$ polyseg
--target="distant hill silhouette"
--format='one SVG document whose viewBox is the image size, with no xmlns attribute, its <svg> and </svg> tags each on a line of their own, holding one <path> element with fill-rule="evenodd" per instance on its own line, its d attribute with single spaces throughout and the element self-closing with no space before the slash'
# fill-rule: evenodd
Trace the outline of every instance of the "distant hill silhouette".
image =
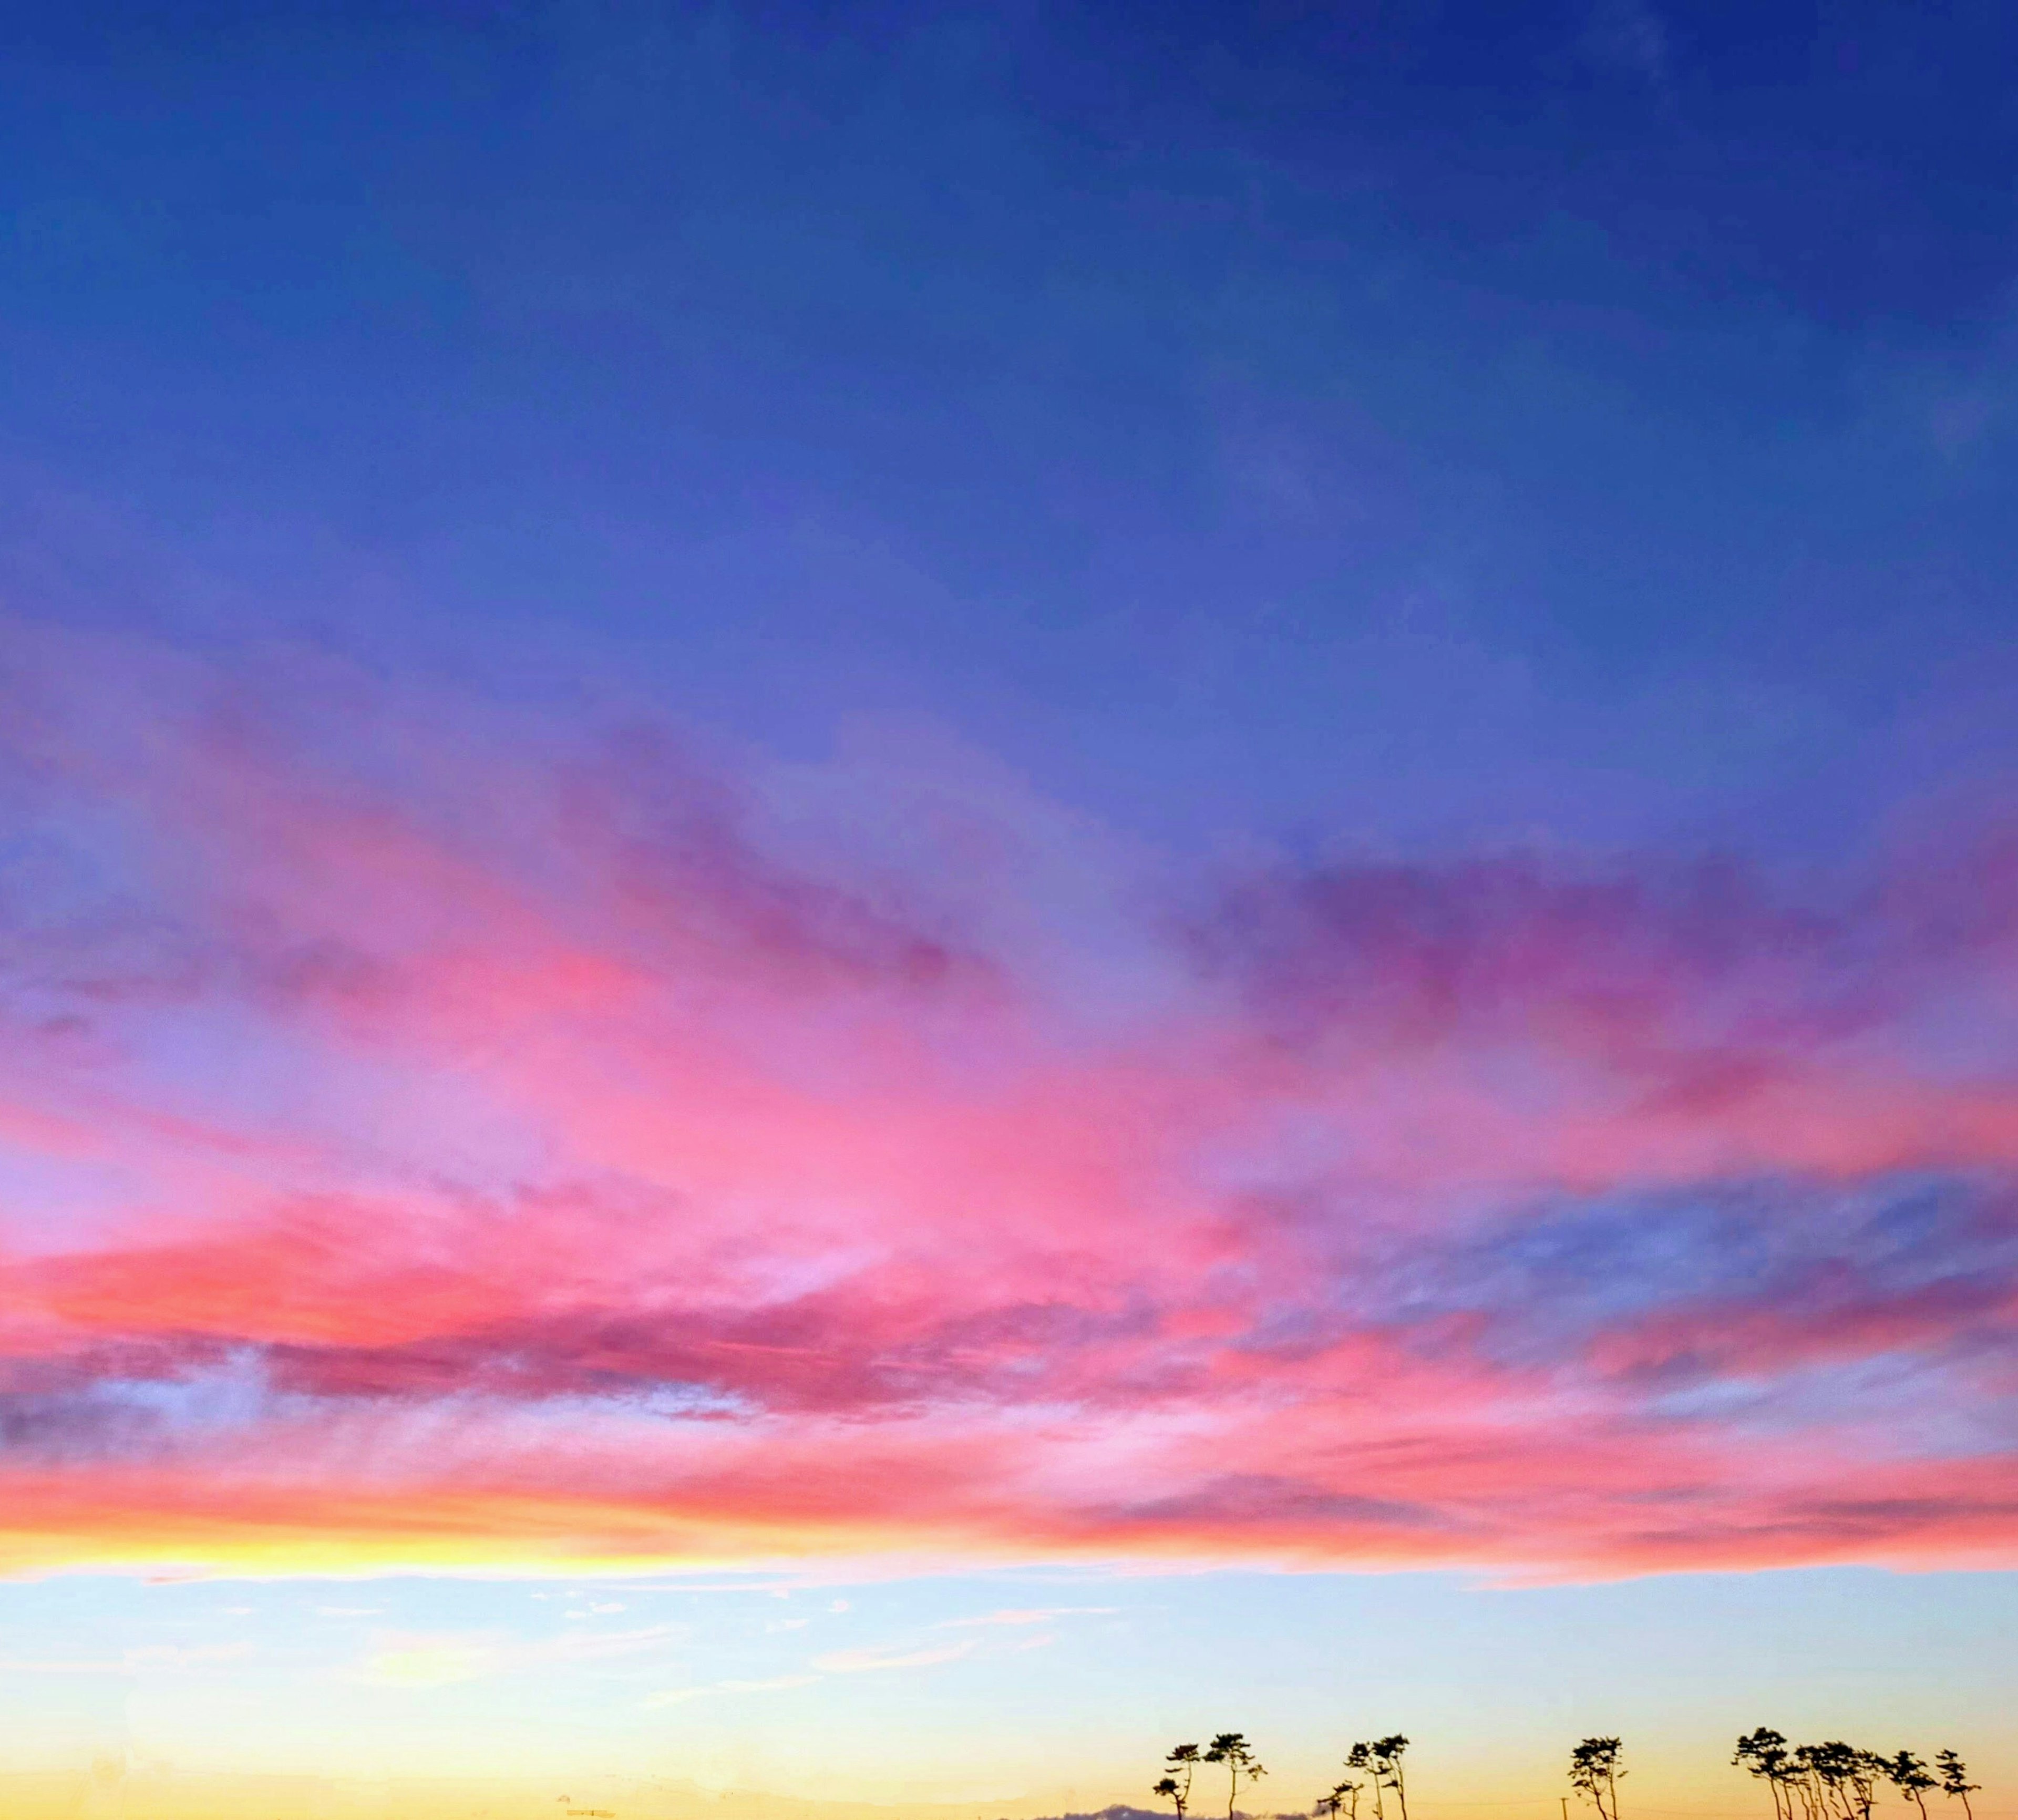
<svg viewBox="0 0 2018 1820">
<path fill-rule="evenodd" d="M 1043 1817 L 1043 1820 L 1173 1820 L 1170 1809 L 1145 1810 L 1124 1804 L 1116 1804 L 1091 1813 L 1072 1813 Z M 1303 1812 L 1258 1816 L 1237 1811 L 1235 1820 L 1309 1820 L 1308 1814 Z M 1194 1820 L 1217 1820 L 1217 1816 L 1208 1805 L 1202 1815 L 1194 1807 Z"/>
</svg>

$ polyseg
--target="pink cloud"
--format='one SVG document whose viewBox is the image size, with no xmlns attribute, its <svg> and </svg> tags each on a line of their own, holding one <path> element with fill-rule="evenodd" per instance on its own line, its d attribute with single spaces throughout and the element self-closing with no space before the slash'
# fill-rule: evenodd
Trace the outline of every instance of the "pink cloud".
<svg viewBox="0 0 2018 1820">
<path fill-rule="evenodd" d="M 977 917 L 967 880 L 850 851 L 841 790 L 816 838 L 664 740 L 487 724 L 475 709 L 277 671 L 262 696 L 159 653 L 98 648 L 92 697 L 65 689 L 45 642 L 31 712 L 13 721 L 3 804 L 41 859 L 0 888 L 0 1163 L 16 1185 L 0 1216 L 0 1558 L 15 1563 L 758 1561 L 821 1554 L 1465 1564 L 1542 1574 L 1840 1560 L 2009 1563 L 2018 1528 L 2018 849 L 1989 831 L 1803 898 L 1733 865 L 1516 859 L 1286 871 L 1163 893 L 1132 931 L 1126 1009 L 1091 1016 L 1058 932 L 1085 907 Z M 999 893 L 1051 889 L 1011 815 L 977 841 Z"/>
</svg>

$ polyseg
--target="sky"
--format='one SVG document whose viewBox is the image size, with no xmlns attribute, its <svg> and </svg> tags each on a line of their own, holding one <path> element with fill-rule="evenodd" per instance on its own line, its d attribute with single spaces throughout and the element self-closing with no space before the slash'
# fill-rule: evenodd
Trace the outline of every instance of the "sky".
<svg viewBox="0 0 2018 1820">
<path fill-rule="evenodd" d="M 1619 1732 L 1648 1820 L 1759 1813 L 1728 1741 L 1752 1726 L 1970 1757 L 1985 1820 L 2017 1812 L 2018 1425 L 2018 21 L 1999 5 L 1245 4 L 85 4 L 12 9 L 0 44 L 0 1789 L 23 1816 L 609 1811 L 741 1820 L 995 1820 L 1142 1803 L 1171 1743 L 1242 1727 L 1271 1768 L 1257 1811 L 1306 1811 L 1353 1739 L 1403 1729 L 1423 1811 L 1550 1820 L 1577 1738 Z"/>
</svg>

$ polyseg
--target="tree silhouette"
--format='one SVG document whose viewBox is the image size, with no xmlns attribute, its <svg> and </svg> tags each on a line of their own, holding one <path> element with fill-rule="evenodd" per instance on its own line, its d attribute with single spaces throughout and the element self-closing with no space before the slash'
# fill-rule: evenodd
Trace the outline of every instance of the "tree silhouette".
<svg viewBox="0 0 2018 1820">
<path fill-rule="evenodd" d="M 1201 1758 L 1199 1747 L 1193 1742 L 1174 1746 L 1166 1755 L 1166 1762 L 1172 1773 L 1167 1773 L 1153 1786 L 1152 1794 L 1173 1801 L 1176 1820 L 1184 1820 L 1188 1806 L 1193 1777 Z"/>
<path fill-rule="evenodd" d="M 1812 1820 L 1830 1820 L 1839 1813 L 1839 1776 L 1831 1746 L 1803 1745 L 1795 1748 L 1794 1758 L 1803 1774 L 1803 1789 Z"/>
<path fill-rule="evenodd" d="M 1377 1778 L 1397 1792 L 1401 1820 L 1409 1820 L 1402 1760 L 1410 1742 L 1404 1735 L 1391 1735 L 1372 1743 L 1372 1757 Z"/>
<path fill-rule="evenodd" d="M 1796 1747 L 1792 1757 L 1799 1778 L 1798 1784 L 1807 1820 L 1833 1820 L 1840 1811 L 1846 1820 L 1847 1807 L 1841 1800 L 1841 1777 L 1837 1753 L 1848 1746 L 1804 1745 Z"/>
<path fill-rule="evenodd" d="M 1569 1782 L 1579 1795 L 1591 1800 L 1597 1811 L 1598 1820 L 1618 1820 L 1617 1782 L 1626 1772 L 1618 1766 L 1622 1749 L 1619 1737 L 1587 1737 L 1571 1750 Z"/>
<path fill-rule="evenodd" d="M 1903 1749 L 1886 1757 L 1836 1739 L 1794 1746 L 1777 1730 L 1763 1725 L 1738 1737 L 1732 1763 L 1767 1784 L 1774 1806 L 1774 1820 L 1871 1820 L 1880 1786 L 1888 1782 L 1918 1809 L 1918 1820 L 1929 1820 L 1925 1796 L 1934 1789 L 1963 1805 L 1964 1820 L 1975 1820 L 1969 1797 L 1980 1786 L 1968 1779 L 1968 1765 L 1952 1748 L 1937 1751 L 1932 1768 L 1914 1752 Z M 1409 1820 L 1403 1760 L 1411 1741 L 1399 1733 L 1352 1744 L 1344 1763 L 1350 1773 L 1312 1804 L 1317 1820 L 1358 1820 L 1361 1795 L 1372 1789 L 1372 1820 L 1385 1820 L 1384 1791 L 1397 1794 L 1398 1820 Z M 1154 1795 L 1172 1802 L 1174 1820 L 1188 1820 L 1194 1777 L 1201 1764 L 1224 1764 L 1229 1775 L 1228 1820 L 1238 1820 L 1238 1797 L 1242 1782 L 1253 1783 L 1267 1774 L 1242 1732 L 1216 1734 L 1208 1748 L 1183 1743 L 1166 1754 L 1166 1772 L 1153 1786 Z M 1592 1735 L 1580 1741 L 1570 1753 L 1569 1782 L 1577 1794 L 1596 1807 L 1596 1820 L 1620 1820 L 1618 1784 L 1626 1775 L 1619 1737 Z"/>
<path fill-rule="evenodd" d="M 1805 1820 L 1818 1820 L 1823 1810 L 1821 1804 L 1819 1782 L 1813 1770 L 1811 1746 L 1802 1746 L 1792 1749 L 1785 1774 L 1788 1786 L 1800 1804 Z"/>
<path fill-rule="evenodd" d="M 1884 1773 L 1883 1760 L 1839 1739 L 1801 1747 L 1794 1754 L 1803 1763 L 1820 1796 L 1821 1811 L 1825 1815 L 1839 1813 L 1843 1820 L 1869 1820 L 1879 1777 Z"/>
<path fill-rule="evenodd" d="M 1901 1749 L 1884 1763 L 1884 1772 L 1905 1798 L 1918 1806 L 1922 1820 L 1926 1820 L 1924 1796 L 1926 1791 L 1939 1786 L 1937 1777 L 1929 1773 L 1924 1762 L 1910 1750 Z"/>
<path fill-rule="evenodd" d="M 1201 1759 L 1203 1762 L 1224 1764 L 1228 1769 L 1230 1782 L 1229 1791 L 1228 1820 L 1233 1820 L 1239 1786 L 1242 1778 L 1253 1782 L 1266 1775 L 1265 1768 L 1257 1760 L 1243 1733 L 1229 1732 L 1217 1735 Z"/>
<path fill-rule="evenodd" d="M 1935 1763 L 1940 1775 L 1940 1787 L 1945 1796 L 1962 1800 L 1966 1820 L 1973 1820 L 1968 1796 L 1978 1789 L 1979 1786 L 1968 1781 L 1966 1764 L 1953 1749 L 1945 1749 L 1937 1753 Z"/>
<path fill-rule="evenodd" d="M 1377 1745 L 1374 1742 L 1355 1742 L 1351 1746 L 1345 1762 L 1347 1768 L 1361 1771 L 1370 1777 L 1373 1798 L 1373 1820 L 1385 1820 L 1383 1789 L 1386 1785 L 1385 1778 L 1380 1772 Z"/>
<path fill-rule="evenodd" d="M 1786 1786 L 1790 1778 L 1791 1764 L 1786 1738 L 1775 1730 L 1763 1726 L 1738 1739 L 1733 1763 L 1767 1783 L 1775 1809 L 1775 1820 L 1792 1820 L 1793 1795 Z"/>
<path fill-rule="evenodd" d="M 1868 1751 L 1853 1749 L 1851 1757 L 1846 1766 L 1846 1781 L 1861 1820 L 1870 1820 L 1880 1783 L 1888 1774 L 1888 1760 Z"/>
</svg>

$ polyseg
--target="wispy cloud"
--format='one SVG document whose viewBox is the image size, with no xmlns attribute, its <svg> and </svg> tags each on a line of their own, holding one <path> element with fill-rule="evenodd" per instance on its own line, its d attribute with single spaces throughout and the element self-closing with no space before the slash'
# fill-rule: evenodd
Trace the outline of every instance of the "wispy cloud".
<svg viewBox="0 0 2018 1820">
<path fill-rule="evenodd" d="M 823 1677 L 816 1673 L 799 1673 L 764 1679 L 729 1679 L 702 1685 L 664 1691 L 646 1697 L 640 1703 L 643 1707 L 652 1708 L 682 1703 L 693 1699 L 721 1693 L 739 1694 L 783 1691 L 815 1684 Z"/>
<path fill-rule="evenodd" d="M 479 1678 L 504 1671 L 504 1654 L 496 1648 L 474 1644 L 441 1641 L 414 1643 L 374 1653 L 362 1664 L 358 1679 L 385 1685 L 432 1686 Z"/>
<path fill-rule="evenodd" d="M 972 1639 L 953 1644 L 915 1648 L 888 1645 L 839 1651 L 815 1657 L 813 1666 L 824 1673 L 848 1673 L 927 1667 L 958 1659 L 971 1654 L 977 1645 Z"/>
<path fill-rule="evenodd" d="M 240 1660 L 257 1653 L 256 1645 L 247 1642 L 197 1646 L 152 1645 L 132 1647 L 115 1656 L 102 1658 L 0 1659 L 0 1671 L 37 1674 L 135 1675 L 183 1671 L 212 1664 Z"/>
<path fill-rule="evenodd" d="M 1466 1564 L 1540 1575 L 1834 1561 L 2012 1562 L 2018 1265 L 2018 838 L 1982 815 L 1806 886 L 1687 853 L 1264 863 L 1175 880 L 1027 798 L 949 802 L 937 776 L 823 782 L 816 812 L 697 765 L 661 735 L 548 740 L 448 700 L 398 698 L 356 677 L 222 675 L 157 651 L 24 643 L 34 709 L 0 719 L 6 812 L 33 834 L 42 888 L 0 897 L 0 1124 L 30 1184 L 0 1214 L 0 1565 L 519 1566 L 745 1565 L 766 1578 L 641 1581 L 640 1593 L 807 1593 L 772 1564 L 877 1557 Z M 414 1684 L 506 1671 L 533 1658 L 508 1641 L 389 1638 L 363 1672 Z M 897 800 L 920 844 L 899 863 L 851 834 Z M 819 1658 L 836 1674 L 952 1660 L 922 1645 Z M 621 1601 L 588 1579 L 567 1594 L 580 1625 Z M 957 1622 L 1043 1629 L 1066 1608 Z"/>
<path fill-rule="evenodd" d="M 1112 1615 L 1117 1608 L 1111 1606 L 1063 1606 L 1038 1608 L 1004 1608 L 984 1614 L 943 1621 L 937 1628 L 957 1628 L 972 1626 L 1025 1626 L 1046 1623 L 1065 1616 Z"/>
<path fill-rule="evenodd" d="M 525 1672 L 561 1663 L 577 1664 L 657 1652 L 678 1643 L 685 1634 L 682 1626 L 667 1625 L 615 1633 L 573 1632 L 545 1639 L 502 1638 L 487 1633 L 425 1635 L 389 1638 L 358 1666 L 356 1679 L 378 1684 L 418 1686 L 441 1684 Z"/>
</svg>

